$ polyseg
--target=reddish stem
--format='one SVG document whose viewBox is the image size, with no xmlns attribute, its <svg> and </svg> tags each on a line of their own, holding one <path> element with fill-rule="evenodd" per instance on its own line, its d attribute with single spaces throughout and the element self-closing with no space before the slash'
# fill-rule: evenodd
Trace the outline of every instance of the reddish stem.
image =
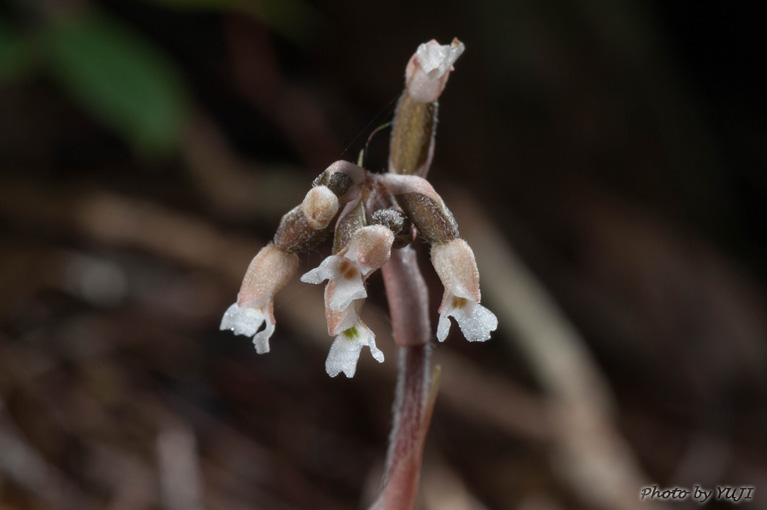
<svg viewBox="0 0 767 510">
<path fill-rule="evenodd" d="M 393 328 L 394 340 L 400 346 L 419 346 L 427 344 L 432 334 L 428 311 L 428 291 L 423 277 L 418 267 L 416 251 L 412 247 L 408 246 L 401 249 L 392 250 L 389 261 L 383 266 L 382 270 Z"/>
<path fill-rule="evenodd" d="M 428 398 L 430 385 L 430 344 L 413 347 L 399 347 L 399 372 L 394 409 L 393 425 L 387 457 L 387 466 L 383 481 L 383 487 L 375 503 L 371 506 L 371 510 L 408 510 L 413 508 L 418 487 L 423 446 L 431 414 L 431 406 Z"/>
<path fill-rule="evenodd" d="M 393 251 L 389 261 L 383 268 L 384 278 L 396 342 L 399 346 L 398 378 L 394 407 L 393 424 L 387 457 L 387 463 L 381 492 L 370 510 L 408 510 L 413 508 L 417 494 L 423 446 L 431 415 L 433 400 L 429 395 L 431 387 L 430 360 L 430 346 L 428 342 L 431 334 L 426 286 L 417 264 L 415 250 L 408 248 Z"/>
</svg>

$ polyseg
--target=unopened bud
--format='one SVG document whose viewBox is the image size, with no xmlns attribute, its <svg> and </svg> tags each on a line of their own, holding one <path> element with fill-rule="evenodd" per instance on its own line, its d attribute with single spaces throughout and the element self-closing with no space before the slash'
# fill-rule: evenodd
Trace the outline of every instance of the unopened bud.
<svg viewBox="0 0 767 510">
<path fill-rule="evenodd" d="M 348 247 L 348 253 L 353 254 L 361 267 L 367 268 L 366 272 L 372 269 L 378 269 L 389 259 L 394 236 L 391 230 L 381 225 L 372 225 L 359 230 L 353 235 Z"/>
<path fill-rule="evenodd" d="M 313 186 L 317 187 L 322 185 L 326 186 L 338 197 L 341 202 L 347 202 L 355 199 L 358 195 L 355 186 L 363 182 L 366 178 L 365 170 L 358 166 L 348 161 L 340 160 L 332 164 L 314 180 Z"/>
<path fill-rule="evenodd" d="M 390 174 L 385 174 L 381 179 L 384 185 L 395 197 L 399 205 L 425 239 L 431 243 L 445 243 L 459 237 L 458 227 L 453 215 L 447 208 L 441 198 L 427 181 L 421 177 Z"/>
<path fill-rule="evenodd" d="M 338 253 L 350 242 L 352 237 L 355 232 L 367 224 L 366 211 L 363 201 L 359 199 L 347 204 L 341 213 L 336 223 L 333 244 L 333 254 Z"/>
<path fill-rule="evenodd" d="M 454 39 L 450 45 L 440 45 L 434 40 L 420 45 L 415 53 L 411 58 L 406 69 L 406 91 L 414 99 L 421 102 L 429 103 L 437 100 L 443 91 L 449 75 L 453 69 L 453 65 L 466 48 L 458 39 Z"/>
<path fill-rule="evenodd" d="M 310 227 L 316 230 L 320 230 L 326 228 L 337 213 L 339 208 L 339 204 L 338 197 L 326 186 L 323 185 L 312 188 L 307 194 L 302 203 L 302 210 Z"/>
<path fill-rule="evenodd" d="M 401 212 L 395 209 L 379 209 L 372 214 L 371 221 L 371 225 L 382 225 L 387 227 L 396 235 L 400 233 L 409 221 L 407 217 Z"/>
<path fill-rule="evenodd" d="M 309 225 L 307 218 L 303 211 L 301 204 L 287 213 L 282 217 L 281 221 L 273 240 L 275 246 L 289 253 L 299 253 L 308 251 L 320 244 L 327 236 L 331 231 L 327 229 L 316 230 Z"/>
<path fill-rule="evenodd" d="M 396 209 L 381 209 L 374 212 L 371 218 L 371 224 L 376 225 L 381 225 L 385 226 L 391 230 L 395 237 L 392 249 L 400 249 L 409 244 L 413 240 L 412 229 L 412 223 L 404 213 Z"/>
<path fill-rule="evenodd" d="M 437 100 L 443 91 L 453 64 L 465 49 L 464 45 L 455 38 L 450 45 L 440 45 L 434 40 L 420 45 L 406 67 L 406 86 L 397 106 L 390 143 L 389 172 L 400 174 L 426 176 L 434 154 L 434 137 L 436 129 L 438 108 Z"/>
</svg>

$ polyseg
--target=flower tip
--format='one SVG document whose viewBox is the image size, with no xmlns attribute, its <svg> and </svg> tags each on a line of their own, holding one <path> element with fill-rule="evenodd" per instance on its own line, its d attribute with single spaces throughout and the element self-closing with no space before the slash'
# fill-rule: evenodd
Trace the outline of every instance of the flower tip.
<svg viewBox="0 0 767 510">
<path fill-rule="evenodd" d="M 343 372 L 347 378 L 352 378 L 356 372 L 356 367 L 360 352 L 359 350 L 354 351 L 349 349 L 346 349 L 342 346 L 337 346 L 338 339 L 332 344 L 330 352 L 327 358 L 325 367 L 327 374 L 331 377 L 335 377 Z"/>
<path fill-rule="evenodd" d="M 389 259 L 394 238 L 392 231 L 388 228 L 382 225 L 371 225 L 359 229 L 354 235 L 350 244 L 349 253 L 353 255 L 361 271 L 366 275 L 371 271 L 382 267 Z"/>
<path fill-rule="evenodd" d="M 449 305 L 444 307 L 439 320 L 437 332 L 437 337 L 440 342 L 444 341 L 447 337 L 450 329 L 450 323 L 449 316 L 455 318 L 465 338 L 470 342 L 481 341 L 486 341 L 490 339 L 491 333 L 497 329 L 498 323 L 497 317 L 488 309 L 481 304 L 464 299 L 454 297 Z"/>
<path fill-rule="evenodd" d="M 337 214 L 339 207 L 339 199 L 327 186 L 321 185 L 312 188 L 306 195 L 302 204 L 302 210 L 310 227 L 315 230 L 321 230 L 327 227 L 333 218 Z"/>
<path fill-rule="evenodd" d="M 465 50 L 465 45 L 455 37 L 450 45 L 440 45 L 435 39 L 420 45 L 408 64 L 406 70 L 406 88 L 409 95 L 414 99 L 421 102 L 435 102 L 441 94 L 445 86 L 449 72 L 453 70 L 453 65 Z"/>
<path fill-rule="evenodd" d="M 444 342 L 447 337 L 449 333 L 450 327 L 450 321 L 448 315 L 441 315 L 439 319 L 437 331 L 437 337 L 440 342 Z"/>
<path fill-rule="evenodd" d="M 254 336 L 265 319 L 264 314 L 254 308 L 240 307 L 236 302 L 227 309 L 222 318 L 220 326 L 220 330 L 229 330 L 237 335 Z"/>
<path fill-rule="evenodd" d="M 486 341 L 490 339 L 491 333 L 497 329 L 498 325 L 498 319 L 490 310 L 480 304 L 476 304 L 471 319 L 459 324 L 464 335 L 468 341 Z"/>
<path fill-rule="evenodd" d="M 305 283 L 316 284 L 320 284 L 327 278 L 323 278 L 321 274 L 321 268 L 319 267 L 311 270 L 304 274 L 300 277 L 300 281 Z"/>
<path fill-rule="evenodd" d="M 330 377 L 334 377 L 343 372 L 348 378 L 352 378 L 356 372 L 357 365 L 362 348 L 367 345 L 370 349 L 372 357 L 380 363 L 384 361 L 384 355 L 376 346 L 373 333 L 363 323 L 359 322 L 354 325 L 335 337 L 326 361 L 326 371 Z"/>
<path fill-rule="evenodd" d="M 223 317 L 220 326 L 220 330 L 230 330 L 236 335 L 241 335 L 252 337 L 257 353 L 260 354 L 268 353 L 270 349 L 269 344 L 269 340 L 276 328 L 270 313 L 265 313 L 264 308 L 255 308 L 244 306 L 240 306 L 236 303 L 228 308 Z M 265 329 L 259 330 L 265 322 Z"/>
<path fill-rule="evenodd" d="M 265 354 L 270 352 L 270 347 L 268 339 L 262 339 L 254 338 L 253 341 L 257 354 Z"/>
<path fill-rule="evenodd" d="M 436 40 L 432 40 L 419 46 L 416 52 L 416 57 L 421 68 L 430 78 L 436 79 L 441 77 L 453 69 L 453 65 L 465 50 L 465 45 L 456 38 L 454 38 L 450 45 L 440 45 Z"/>
</svg>

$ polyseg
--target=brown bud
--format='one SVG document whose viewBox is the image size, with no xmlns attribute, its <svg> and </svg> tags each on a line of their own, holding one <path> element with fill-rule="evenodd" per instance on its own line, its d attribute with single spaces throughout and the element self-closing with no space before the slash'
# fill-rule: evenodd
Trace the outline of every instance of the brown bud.
<svg viewBox="0 0 767 510">
<path fill-rule="evenodd" d="M 348 203 L 340 215 L 336 223 L 334 240 L 333 245 L 333 254 L 337 253 L 347 246 L 355 232 L 361 228 L 367 225 L 366 210 L 362 200 L 358 199 L 357 201 Z"/>
<path fill-rule="evenodd" d="M 411 220 L 423 237 L 430 243 L 444 243 L 459 237 L 458 226 L 452 214 L 444 205 L 423 194 L 415 193 L 407 193 L 395 197 L 398 203 Z"/>
<path fill-rule="evenodd" d="M 459 237 L 458 226 L 452 214 L 428 181 L 418 176 L 406 176 L 390 174 L 381 176 L 380 181 L 396 199 L 399 205 L 421 234 L 431 243 L 443 243 Z"/>
<path fill-rule="evenodd" d="M 343 202 L 347 202 L 356 198 L 353 187 L 366 179 L 366 173 L 364 169 L 352 163 L 343 160 L 339 160 L 332 164 L 314 180 L 313 186 L 326 186 Z"/>
<path fill-rule="evenodd" d="M 275 245 L 282 250 L 289 253 L 296 253 L 305 252 L 315 247 L 323 241 L 329 233 L 330 229 L 315 230 L 310 226 L 300 204 L 284 215 L 276 232 L 273 241 Z"/>
<path fill-rule="evenodd" d="M 399 249 L 409 244 L 413 240 L 412 229 L 412 223 L 408 217 L 402 212 L 396 209 L 389 208 L 387 209 L 381 209 L 374 212 L 371 218 L 371 225 L 381 225 L 385 226 L 391 230 L 395 236 L 393 247 L 395 249 Z"/>
</svg>

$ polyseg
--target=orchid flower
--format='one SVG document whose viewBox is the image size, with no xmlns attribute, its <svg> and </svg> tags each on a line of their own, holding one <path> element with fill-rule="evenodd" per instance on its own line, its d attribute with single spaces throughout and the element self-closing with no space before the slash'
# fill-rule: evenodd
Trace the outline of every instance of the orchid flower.
<svg viewBox="0 0 767 510">
<path fill-rule="evenodd" d="M 376 346 L 374 332 L 361 320 L 360 315 L 364 299 L 355 300 L 343 311 L 334 311 L 326 305 L 326 311 L 329 334 L 335 338 L 328 355 L 325 366 L 327 374 L 333 377 L 342 372 L 349 378 L 353 377 L 356 371 L 356 366 L 363 347 L 368 346 L 374 359 L 380 363 L 384 361 L 384 355 Z M 330 300 L 337 288 L 335 282 L 331 281 L 326 287 L 325 294 L 326 303 Z"/>
<path fill-rule="evenodd" d="M 467 243 L 461 239 L 455 239 L 446 243 L 433 245 L 432 250 L 432 262 L 445 288 L 440 310 L 440 316 L 437 331 L 438 341 L 444 341 L 449 333 L 450 325 L 449 317 L 454 317 L 466 339 L 470 341 L 487 341 L 490 337 L 490 333 L 498 327 L 498 320 L 492 312 L 480 304 L 479 275 L 473 252 Z"/>
<path fill-rule="evenodd" d="M 381 225 L 374 225 L 361 228 L 354 233 L 348 245 L 337 254 L 329 256 L 316 268 L 308 272 L 301 277 L 301 282 L 319 284 L 328 279 L 335 283 L 335 290 L 327 304 L 330 309 L 336 311 L 343 311 L 355 300 L 365 298 L 367 294 L 364 281 L 373 271 L 381 267 L 389 258 L 394 237 L 391 230 Z"/>
<path fill-rule="evenodd" d="M 228 329 L 239 335 L 251 336 L 258 354 L 268 353 L 270 349 L 269 340 L 275 329 L 275 321 L 273 313 L 273 296 L 288 283 L 297 269 L 298 263 L 297 255 L 288 253 L 271 244 L 260 250 L 251 262 L 247 270 L 236 302 L 229 307 L 224 314 L 220 326 L 221 331 Z M 265 322 L 265 328 L 259 331 Z"/>
</svg>

